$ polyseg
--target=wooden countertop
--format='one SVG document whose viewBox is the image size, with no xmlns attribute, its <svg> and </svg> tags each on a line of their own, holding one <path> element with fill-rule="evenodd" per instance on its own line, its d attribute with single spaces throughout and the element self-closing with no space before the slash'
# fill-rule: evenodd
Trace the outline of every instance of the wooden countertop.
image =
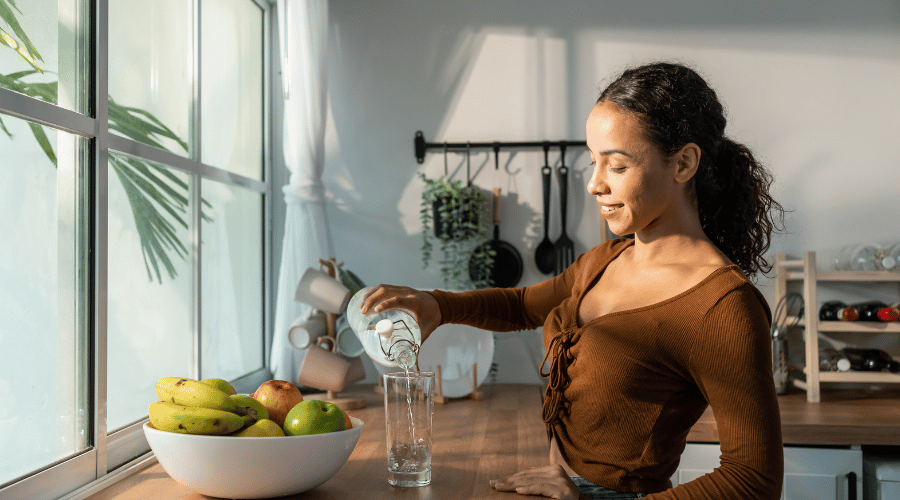
<svg viewBox="0 0 900 500">
<path fill-rule="evenodd" d="M 498 479 L 524 469 L 548 464 L 549 448 L 540 408 L 542 389 L 539 385 L 485 384 L 480 389 L 484 396 L 482 400 L 460 399 L 434 405 L 432 482 L 429 486 L 414 488 L 401 488 L 388 485 L 383 398 L 372 391 L 363 393 L 341 392 L 341 396 L 364 397 L 367 401 L 367 408 L 349 412 L 367 423 L 351 456 L 338 473 L 323 485 L 301 494 L 281 498 L 292 500 L 342 500 L 363 498 L 367 500 L 392 499 L 440 500 L 536 498 L 494 491 L 489 484 L 489 479 Z M 206 500 L 210 498 L 184 488 L 169 477 L 159 464 L 155 464 L 93 495 L 87 500 L 156 500 Z"/>
<path fill-rule="evenodd" d="M 549 452 L 545 428 L 541 418 L 543 386 L 509 384 L 485 385 L 480 388 L 484 395 L 483 400 L 459 399 L 443 404 L 435 403 L 433 439 L 433 479 L 430 486 L 418 488 L 400 488 L 389 485 L 386 478 L 385 433 L 382 398 L 372 391 L 340 394 L 368 399 L 367 408 L 350 412 L 367 423 L 355 449 L 347 462 L 331 480 L 314 489 L 285 499 L 321 500 L 358 498 L 361 491 L 366 491 L 366 500 L 393 499 L 491 499 L 530 498 L 493 491 L 487 482 L 527 468 L 547 465 Z M 788 445 L 900 445 L 900 392 L 825 391 L 821 403 L 807 403 L 802 391 L 779 397 L 784 442 Z M 155 464 L 91 496 L 87 500 L 136 500 L 140 499 L 205 500 L 209 498 L 193 492 L 172 481 L 159 464 Z M 712 410 L 707 410 L 689 434 L 689 442 L 719 442 Z"/>
<path fill-rule="evenodd" d="M 821 403 L 807 403 L 805 391 L 797 391 L 778 397 L 781 414 L 783 442 L 787 445 L 900 445 L 900 390 L 867 391 L 863 390 L 827 390 L 822 392 Z M 719 442 L 718 433 L 712 410 L 708 408 L 689 433 L 688 442 Z"/>
</svg>

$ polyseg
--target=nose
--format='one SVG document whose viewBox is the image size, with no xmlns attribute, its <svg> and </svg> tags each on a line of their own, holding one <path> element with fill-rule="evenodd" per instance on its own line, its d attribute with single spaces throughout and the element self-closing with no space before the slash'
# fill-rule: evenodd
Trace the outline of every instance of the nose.
<svg viewBox="0 0 900 500">
<path fill-rule="evenodd" d="M 609 186 L 606 181 L 604 171 L 600 164 L 595 164 L 592 175 L 588 184 L 587 189 L 590 194 L 596 196 L 609 193 Z"/>
</svg>

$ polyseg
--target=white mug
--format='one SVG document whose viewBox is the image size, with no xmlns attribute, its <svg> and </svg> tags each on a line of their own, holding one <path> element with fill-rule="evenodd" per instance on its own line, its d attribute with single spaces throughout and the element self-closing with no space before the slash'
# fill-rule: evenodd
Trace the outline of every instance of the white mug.
<svg viewBox="0 0 900 500">
<path fill-rule="evenodd" d="M 298 385 L 306 386 L 322 390 L 338 392 L 342 390 L 346 384 L 352 383 L 365 378 L 365 371 L 360 359 L 356 358 L 349 360 L 345 359 L 334 351 L 336 343 L 332 337 L 322 336 L 316 339 L 314 343 L 310 344 L 297 376 Z M 320 343 L 328 344 L 327 348 L 323 348 Z"/>
<path fill-rule="evenodd" d="M 342 313 L 345 308 L 350 297 L 350 290 L 339 281 L 323 271 L 312 268 L 308 268 L 301 279 L 296 290 L 295 301 L 306 303 L 316 309 L 336 314 Z"/>
<path fill-rule="evenodd" d="M 339 317 L 336 327 L 336 351 L 350 358 L 355 358 L 361 356 L 364 351 L 363 346 L 355 332 L 347 324 L 346 318 L 343 315 Z"/>
<path fill-rule="evenodd" d="M 296 319 L 289 329 L 288 336 L 288 340 L 293 347 L 303 350 L 309 347 L 313 339 L 314 339 L 326 334 L 326 320 L 323 314 L 317 313 L 314 309 L 308 314 Z"/>
</svg>

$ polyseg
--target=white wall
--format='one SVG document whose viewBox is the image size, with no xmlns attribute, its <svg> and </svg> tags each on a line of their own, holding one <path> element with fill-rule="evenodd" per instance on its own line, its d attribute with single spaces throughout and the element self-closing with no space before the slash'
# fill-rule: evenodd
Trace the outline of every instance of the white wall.
<svg viewBox="0 0 900 500">
<path fill-rule="evenodd" d="M 807 249 L 822 250 L 846 243 L 900 239 L 897 146 L 900 134 L 900 1 L 721 2 L 716 0 L 615 2 L 515 0 L 450 2 L 403 0 L 372 2 L 332 0 L 330 9 L 331 23 L 329 85 L 331 111 L 325 181 L 329 197 L 328 211 L 338 258 L 369 284 L 387 282 L 429 288 L 443 286 L 437 272 L 421 270 L 419 204 L 422 186 L 417 171 L 435 178 L 444 172 L 441 152 L 431 150 L 422 166 L 413 157 L 413 134 L 421 129 L 429 141 L 465 141 L 584 140 L 584 122 L 601 86 L 629 65 L 657 59 L 676 59 L 697 67 L 719 93 L 729 112 L 728 135 L 749 145 L 775 174 L 774 196 L 789 210 L 787 234 L 774 239 L 771 251 L 798 256 Z M 542 232 L 540 171 L 542 151 L 501 152 L 503 203 L 502 237 L 514 243 L 526 261 L 522 286 L 543 280 L 531 257 Z M 566 158 L 572 169 L 568 229 L 580 253 L 599 243 L 601 232 L 594 204 L 585 195 L 589 158 L 571 153 Z M 539 382 L 530 363 L 521 361 L 530 346 L 538 364 L 543 353 L 538 334 L 498 334 L 499 381 Z M 483 151 L 473 158 L 474 184 L 488 189 L 494 184 L 493 159 Z M 451 170 L 465 178 L 464 156 L 450 155 Z M 774 309 L 775 299 L 769 278 L 758 282 Z M 560 233 L 555 200 L 550 229 L 552 239 Z M 896 339 L 886 344 L 896 351 Z"/>
</svg>

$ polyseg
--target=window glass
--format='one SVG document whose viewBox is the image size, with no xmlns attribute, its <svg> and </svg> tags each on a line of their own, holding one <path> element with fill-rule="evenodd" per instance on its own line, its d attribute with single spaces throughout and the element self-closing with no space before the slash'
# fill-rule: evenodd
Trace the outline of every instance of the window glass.
<svg viewBox="0 0 900 500">
<path fill-rule="evenodd" d="M 256 180 L 262 180 L 263 88 L 263 31 L 262 11 L 250 0 L 203 0 L 201 7 L 201 97 L 202 101 L 201 124 L 201 162 Z"/>
<path fill-rule="evenodd" d="M 4 1 L 0 5 L 0 24 L 0 86 L 78 112 L 86 112 L 88 71 L 87 57 L 88 47 L 86 0 L 21 0 L 16 2 Z"/>
<path fill-rule="evenodd" d="M 109 156 L 108 277 L 107 369 L 108 431 L 146 417 L 149 404 L 156 399 L 154 385 L 164 376 L 190 376 L 192 367 L 194 305 L 191 264 L 191 213 L 188 175 L 170 168 L 122 154 L 111 152 Z"/>
<path fill-rule="evenodd" d="M 263 367 L 263 272 L 262 195 L 237 186 L 232 186 L 204 179 L 201 191 L 203 200 L 210 205 L 203 208 L 204 218 L 201 228 L 202 285 L 201 289 L 202 301 L 201 373 L 203 378 L 220 378 L 231 380 Z"/>
<path fill-rule="evenodd" d="M 77 281 L 85 269 L 76 256 L 82 234 L 76 221 L 83 216 L 76 179 L 85 166 L 86 141 L 82 138 L 6 116 L 1 116 L 3 126 L 12 137 L 0 132 L 0 158 L 13 158 L 17 161 L 0 161 L 0 347 L 0 484 L 85 449 L 88 445 L 87 384 L 86 356 L 87 336 L 76 313 L 81 307 L 82 284 Z M 54 152 L 52 158 L 34 138 L 37 129 L 45 139 L 45 144 Z"/>
<path fill-rule="evenodd" d="M 109 2 L 109 51 L 108 55 L 109 95 L 109 126 L 111 132 L 147 144 L 162 148 L 182 156 L 191 157 L 191 132 L 193 91 L 193 2 L 182 0 L 114 0 Z"/>
</svg>

